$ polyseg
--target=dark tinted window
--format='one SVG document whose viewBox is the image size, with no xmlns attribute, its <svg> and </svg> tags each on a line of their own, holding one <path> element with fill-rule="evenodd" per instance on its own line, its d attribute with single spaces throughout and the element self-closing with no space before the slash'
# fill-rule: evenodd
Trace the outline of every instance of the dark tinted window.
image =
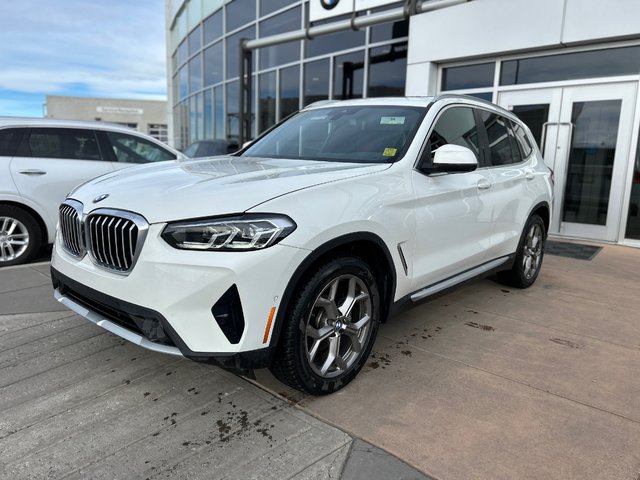
<svg viewBox="0 0 640 480">
<path fill-rule="evenodd" d="M 113 151 L 118 162 L 131 163 L 146 163 L 176 159 L 175 155 L 152 142 L 136 136 L 118 132 L 105 132 L 111 144 Z"/>
<path fill-rule="evenodd" d="M 252 0 L 249 1 L 245 0 L 234 0 L 226 5 L 226 31 L 228 32 L 240 27 L 256 19 L 256 12 L 255 8 L 256 2 Z"/>
<path fill-rule="evenodd" d="M 544 123 L 548 121 L 550 104 L 535 104 L 533 105 L 518 105 L 514 106 L 512 112 L 524 123 L 528 126 L 538 146 L 541 147 L 542 132 Z"/>
<path fill-rule="evenodd" d="M 396 39 L 403 38 L 408 36 L 409 24 L 408 20 L 401 21 L 390 23 L 385 23 L 371 27 L 371 43 L 387 41 L 391 39 Z"/>
<path fill-rule="evenodd" d="M 263 16 L 285 7 L 291 5 L 291 0 L 260 0 L 260 15 Z"/>
<path fill-rule="evenodd" d="M 259 134 L 271 126 L 276 123 L 276 72 L 268 72 L 270 73 L 261 74 L 259 78 L 259 88 L 258 121 L 258 128 Z"/>
<path fill-rule="evenodd" d="M 300 68 L 297 64 L 280 70 L 280 118 L 284 118 L 299 109 L 300 93 L 299 82 Z"/>
<path fill-rule="evenodd" d="M 204 43 L 205 45 L 215 40 L 223 35 L 222 9 L 220 9 L 205 20 L 203 24 L 204 32 Z"/>
<path fill-rule="evenodd" d="M 636 74 L 640 72 L 640 46 L 636 46 L 574 53 L 506 61 L 502 62 L 502 67 L 500 85 L 508 85 L 568 80 L 582 78 L 589 78 L 619 75 Z"/>
<path fill-rule="evenodd" d="M 334 83 L 333 98 L 338 99 L 361 98 L 363 94 L 364 58 L 364 51 L 359 51 L 335 57 L 334 70 Z"/>
<path fill-rule="evenodd" d="M 227 38 L 227 45 L 226 49 L 227 53 L 227 79 L 237 77 L 239 76 L 240 60 L 240 43 L 242 38 L 246 38 L 251 39 L 255 38 L 255 27 L 252 26 L 237 33 Z M 235 0 L 234 3 L 241 3 L 241 0 Z M 255 70 L 255 54 L 254 58 L 253 66 Z"/>
<path fill-rule="evenodd" d="M 523 127 L 518 124 L 514 122 L 510 122 L 519 146 L 524 158 L 528 157 L 532 152 L 533 148 L 525 131 Z"/>
<path fill-rule="evenodd" d="M 406 77 L 406 71 L 407 43 L 403 42 L 391 45 L 370 49 L 369 62 L 368 97 L 394 96 L 404 96 Z"/>
<path fill-rule="evenodd" d="M 493 86 L 494 81 L 495 61 L 490 63 L 444 68 L 442 75 L 442 90 L 453 90 L 488 87 Z"/>
<path fill-rule="evenodd" d="M 94 130 L 51 128 L 35 128 L 30 131 L 28 142 L 32 157 L 47 158 L 75 159 L 82 160 L 102 160 Z"/>
<path fill-rule="evenodd" d="M 296 61 L 300 59 L 300 41 L 294 41 L 260 49 L 260 64 L 261 68 L 268 68 Z M 264 37 L 280 33 L 298 30 L 301 28 L 301 8 L 297 7 L 270 18 L 260 23 L 260 36 Z"/>
<path fill-rule="evenodd" d="M 308 58 L 331 53 L 350 48 L 361 47 L 365 42 L 365 30 L 360 30 L 356 31 L 350 30 L 340 32 L 326 35 L 305 41 L 306 46 L 305 57 Z M 350 16 L 341 16 L 327 20 L 313 23 L 316 25 L 335 22 L 339 20 L 350 19 Z"/>
<path fill-rule="evenodd" d="M 304 99 L 303 103 L 305 106 L 318 101 L 328 99 L 329 91 L 329 58 L 307 63 L 304 66 Z"/>
<path fill-rule="evenodd" d="M 462 146 L 470 149 L 475 155 L 478 160 L 480 150 L 477 127 L 472 109 L 468 107 L 453 107 L 446 110 L 439 116 L 429 137 L 427 150 L 429 155 L 425 160 L 431 159 L 437 149 L 444 145 L 451 144 Z"/>
<path fill-rule="evenodd" d="M 481 118 L 486 130 L 490 152 L 490 158 L 489 162 L 491 166 L 497 166 L 506 165 L 523 161 L 514 135 L 510 128 L 509 120 L 501 116 L 491 112 L 480 110 Z"/>
<path fill-rule="evenodd" d="M 11 156 L 15 155 L 16 150 L 23 135 L 25 128 L 9 128 L 0 130 L 0 156 Z"/>
</svg>

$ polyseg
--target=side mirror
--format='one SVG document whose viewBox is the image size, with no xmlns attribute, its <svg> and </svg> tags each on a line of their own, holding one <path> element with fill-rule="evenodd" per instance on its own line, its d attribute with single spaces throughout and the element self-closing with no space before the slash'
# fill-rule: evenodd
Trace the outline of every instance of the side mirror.
<svg viewBox="0 0 640 480">
<path fill-rule="evenodd" d="M 477 158 L 471 150 L 462 146 L 451 144 L 440 146 L 435 152 L 432 169 L 431 167 L 428 173 L 461 172 L 467 172 L 474 171 L 478 166 Z"/>
</svg>

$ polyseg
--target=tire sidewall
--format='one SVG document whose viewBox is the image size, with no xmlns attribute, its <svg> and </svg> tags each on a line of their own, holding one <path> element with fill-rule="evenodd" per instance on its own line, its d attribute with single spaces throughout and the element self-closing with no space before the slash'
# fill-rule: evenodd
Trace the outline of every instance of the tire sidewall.
<svg viewBox="0 0 640 480">
<path fill-rule="evenodd" d="M 341 388 L 353 379 L 366 363 L 376 338 L 380 320 L 380 297 L 378 285 L 369 267 L 361 260 L 355 257 L 347 257 L 334 260 L 327 264 L 310 279 L 299 293 L 298 299 L 289 319 L 296 331 L 295 350 L 295 356 L 298 367 L 299 379 L 309 391 L 319 395 L 331 393 Z M 327 378 L 321 377 L 314 372 L 308 362 L 306 352 L 306 334 L 303 328 L 317 298 L 332 279 L 345 274 L 355 275 L 363 281 L 369 290 L 372 304 L 372 316 L 369 336 L 367 342 L 355 363 L 345 372 L 335 377 Z"/>
<path fill-rule="evenodd" d="M 536 280 L 540 272 L 544 257 L 544 253 L 546 241 L 546 231 L 544 223 L 539 215 L 533 215 L 528 220 L 523 231 L 519 247 L 514 266 L 514 272 L 520 285 L 526 288 L 532 285 Z M 527 279 L 524 274 L 523 260 L 524 254 L 524 245 L 528 232 L 534 224 L 538 224 L 541 229 L 543 242 L 539 265 L 535 273 L 531 278 Z"/>
</svg>

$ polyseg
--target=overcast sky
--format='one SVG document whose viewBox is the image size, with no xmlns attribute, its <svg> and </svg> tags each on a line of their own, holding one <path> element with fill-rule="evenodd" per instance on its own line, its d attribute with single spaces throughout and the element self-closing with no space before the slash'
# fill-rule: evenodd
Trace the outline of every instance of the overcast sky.
<svg viewBox="0 0 640 480">
<path fill-rule="evenodd" d="M 42 116 L 45 95 L 62 95 L 149 99 L 166 99 L 164 0 L 0 0 L 0 115 Z"/>
</svg>

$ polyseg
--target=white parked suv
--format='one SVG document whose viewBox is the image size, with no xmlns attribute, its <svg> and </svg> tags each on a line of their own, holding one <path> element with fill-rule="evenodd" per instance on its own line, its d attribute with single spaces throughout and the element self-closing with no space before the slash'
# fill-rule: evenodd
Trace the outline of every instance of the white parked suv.
<svg viewBox="0 0 640 480">
<path fill-rule="evenodd" d="M 286 384 L 312 394 L 330 394 L 354 379 L 370 353 L 379 325 L 401 304 L 418 302 L 472 278 L 496 272 L 501 280 L 522 289 L 533 284 L 540 270 L 551 211 L 552 179 L 528 129 L 516 117 L 490 103 L 464 96 L 445 95 L 433 98 L 399 98 L 354 100 L 313 105 L 270 130 L 235 155 L 144 166 L 102 177 L 73 191 L 62 205 L 52 264 L 55 297 L 69 308 L 110 331 L 145 348 L 240 370 L 268 367 Z"/>
<path fill-rule="evenodd" d="M 53 243 L 59 205 L 74 187 L 98 176 L 136 164 L 177 159 L 181 154 L 151 137 L 137 132 L 129 128 L 113 124 L 45 119 L 10 118 L 0 118 L 0 267 L 24 263 L 38 253 L 41 245 Z"/>
</svg>

